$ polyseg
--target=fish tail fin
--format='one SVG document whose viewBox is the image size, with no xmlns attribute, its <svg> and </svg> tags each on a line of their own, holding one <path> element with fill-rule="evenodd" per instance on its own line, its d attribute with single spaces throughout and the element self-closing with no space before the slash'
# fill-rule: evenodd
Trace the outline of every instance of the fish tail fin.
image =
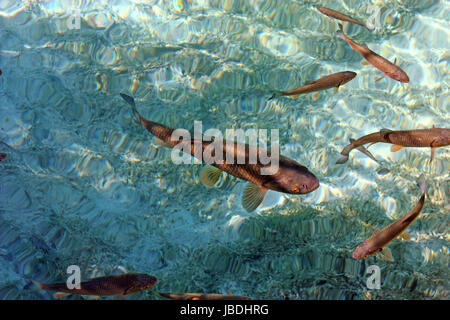
<svg viewBox="0 0 450 320">
<path fill-rule="evenodd" d="M 348 161 L 349 157 L 348 155 L 342 155 L 336 162 L 336 164 L 342 164 Z"/>
<path fill-rule="evenodd" d="M 131 106 L 133 114 L 134 119 L 133 119 L 136 123 L 140 123 L 141 118 L 142 118 L 135 105 L 135 103 L 134 98 L 125 94 L 121 93 L 120 92 L 121 97 Z"/>
<path fill-rule="evenodd" d="M 425 194 L 426 189 L 426 185 L 425 178 L 424 174 L 422 173 L 419 177 L 417 181 L 417 183 L 422 193 L 422 195 Z"/>
<path fill-rule="evenodd" d="M 277 91 L 275 91 L 269 99 L 268 97 L 268 101 L 273 99 L 274 98 L 278 97 L 279 95 L 280 97 L 280 93 Z"/>
<path fill-rule="evenodd" d="M 45 284 L 44 284 L 40 282 L 35 280 L 31 280 L 32 284 L 31 288 L 35 290 L 45 290 Z"/>
<path fill-rule="evenodd" d="M 348 161 L 349 157 L 349 153 L 352 149 L 353 143 L 355 140 L 350 138 L 350 140 L 349 138 L 350 144 L 345 147 L 341 152 L 341 156 L 342 155 L 336 162 L 336 164 L 342 164 Z"/>
</svg>

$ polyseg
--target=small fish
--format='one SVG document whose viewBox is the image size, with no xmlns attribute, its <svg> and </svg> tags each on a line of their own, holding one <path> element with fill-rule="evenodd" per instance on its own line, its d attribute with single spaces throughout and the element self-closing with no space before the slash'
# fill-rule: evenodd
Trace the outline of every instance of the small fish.
<svg viewBox="0 0 450 320">
<path fill-rule="evenodd" d="M 313 191 L 319 187 L 319 180 L 305 167 L 293 160 L 281 155 L 279 157 L 278 170 L 273 174 L 262 174 L 264 168 L 268 168 L 268 165 L 262 165 L 258 155 L 257 164 L 250 163 L 250 154 L 261 154 L 261 148 L 238 143 L 227 143 L 224 139 L 221 144 L 223 153 L 220 162 L 214 162 L 209 166 L 204 167 L 200 176 L 201 181 L 208 187 L 212 187 L 220 178 L 223 171 L 224 171 L 238 178 L 249 182 L 245 188 L 242 199 L 242 205 L 249 212 L 255 210 L 263 200 L 266 193 L 269 189 L 284 193 L 295 194 L 305 194 Z M 172 139 L 172 134 L 174 129 L 146 119 L 141 116 L 137 110 L 133 98 L 127 95 L 120 93 L 121 97 L 131 106 L 136 122 L 140 124 L 163 143 L 173 147 L 182 144 L 188 147 L 191 155 L 203 161 L 204 160 L 195 153 L 195 145 L 201 148 L 202 152 L 200 156 L 204 154 L 205 149 L 211 150 L 212 144 L 218 140 L 209 141 L 211 138 L 204 139 L 204 135 L 200 141 L 192 139 L 185 140 L 181 137 L 176 140 Z M 227 163 L 228 159 L 232 159 L 232 163 Z"/>
<path fill-rule="evenodd" d="M 126 297 L 129 294 L 139 292 L 153 287 L 156 283 L 157 279 L 151 275 L 134 273 L 127 273 L 123 274 L 119 274 L 95 278 L 80 283 L 81 289 L 70 289 L 67 287 L 67 283 L 58 283 L 52 284 L 40 283 L 36 281 L 33 281 L 41 290 L 54 291 L 58 292 L 55 297 L 61 297 L 65 294 L 58 294 L 58 293 L 77 294 L 95 296 L 108 296 L 113 295 Z"/>
<path fill-rule="evenodd" d="M 422 173 L 417 182 L 421 192 L 421 196 L 417 205 L 407 214 L 402 218 L 395 222 L 387 226 L 383 229 L 381 231 L 377 230 L 361 244 L 357 247 L 353 253 L 353 258 L 358 259 L 362 259 L 382 251 L 384 247 L 397 237 L 402 234 L 417 217 L 420 213 L 423 207 L 425 200 L 426 185 L 424 176 Z M 389 252 L 383 255 L 384 259 L 389 261 L 393 261 L 392 255 Z"/>
<path fill-rule="evenodd" d="M 211 294 L 189 293 L 159 293 L 160 296 L 170 299 L 175 300 L 253 300 L 249 297 L 232 295 L 231 294 L 230 292 L 228 295 L 222 294 Z"/>
<path fill-rule="evenodd" d="M 401 68 L 396 65 L 396 59 L 393 64 L 388 60 L 379 55 L 368 48 L 367 46 L 359 44 L 354 41 L 346 36 L 343 32 L 341 23 L 339 26 L 339 30 L 337 31 L 337 35 L 347 42 L 351 48 L 361 54 L 368 62 L 381 71 L 386 75 L 377 79 L 376 81 L 380 80 L 387 76 L 398 81 L 405 83 L 409 83 L 409 77 Z"/>
<path fill-rule="evenodd" d="M 336 19 L 353 23 L 361 26 L 366 28 L 370 30 L 365 24 L 349 16 L 335 10 L 324 7 L 317 7 L 317 10 L 321 12 L 323 14 Z"/>
<path fill-rule="evenodd" d="M 0 161 L 4 161 L 6 159 L 7 155 L 6 153 L 0 153 Z"/>
<path fill-rule="evenodd" d="M 357 74 L 351 71 L 343 71 L 345 72 L 340 72 L 329 75 L 308 83 L 304 85 L 288 91 L 284 91 L 276 92 L 269 100 L 277 96 L 282 95 L 286 96 L 291 95 L 295 95 L 307 93 L 317 91 L 329 89 L 334 87 L 336 90 L 342 85 L 348 82 L 354 78 Z"/>
<path fill-rule="evenodd" d="M 406 130 L 398 131 L 394 131 L 387 129 L 383 129 L 377 132 L 364 136 L 352 142 L 341 151 L 342 156 L 338 159 L 336 163 L 339 164 L 345 163 L 349 158 L 349 154 L 354 148 L 361 150 L 360 148 L 367 150 L 362 146 L 368 143 L 374 144 L 380 142 L 393 144 L 391 151 L 395 152 L 400 150 L 404 147 L 431 147 L 431 154 L 430 163 L 433 161 L 436 147 L 443 147 L 450 144 L 450 129 L 442 128 L 435 128 L 433 125 L 433 128 L 429 129 Z"/>
</svg>

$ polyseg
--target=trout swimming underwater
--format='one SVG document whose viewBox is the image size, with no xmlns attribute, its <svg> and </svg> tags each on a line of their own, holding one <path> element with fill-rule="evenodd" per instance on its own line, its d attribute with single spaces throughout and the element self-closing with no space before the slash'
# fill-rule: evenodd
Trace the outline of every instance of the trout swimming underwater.
<svg viewBox="0 0 450 320">
<path fill-rule="evenodd" d="M 219 180 L 222 173 L 224 171 L 238 178 L 249 182 L 245 188 L 242 199 L 242 205 L 249 212 L 255 210 L 263 200 L 268 189 L 290 194 L 305 194 L 313 191 L 319 187 L 319 180 L 305 167 L 293 160 L 279 154 L 278 170 L 271 174 L 262 174 L 266 171 L 270 171 L 270 166 L 261 162 L 260 155 L 264 149 L 244 144 L 222 140 L 204 141 L 212 139 L 202 136 L 202 140 L 173 138 L 174 129 L 143 118 L 137 110 L 133 97 L 120 93 L 121 97 L 131 106 L 136 122 L 140 124 L 164 144 L 170 147 L 183 147 L 182 151 L 210 164 L 202 170 L 200 178 L 206 186 L 211 187 Z M 210 162 L 208 157 L 215 157 L 215 145 L 221 145 L 221 159 L 227 159 L 217 162 Z M 250 161 L 252 153 L 259 155 L 254 164 Z M 202 151 L 200 155 L 196 151 L 199 146 Z M 212 155 L 204 156 L 209 151 Z"/>
<path fill-rule="evenodd" d="M 398 236 L 402 234 L 417 217 L 420 213 L 424 205 L 426 188 L 425 179 L 422 173 L 418 180 L 418 185 L 421 191 L 421 196 L 416 206 L 407 214 L 402 218 L 384 228 L 380 231 L 376 230 L 371 237 L 367 238 L 364 242 L 357 247 L 353 253 L 353 258 L 358 259 L 362 259 L 375 254 L 383 250 L 383 248 Z"/>
<path fill-rule="evenodd" d="M 388 60 L 369 49 L 367 46 L 359 44 L 354 41 L 346 36 L 343 32 L 341 23 L 339 26 L 340 28 L 337 32 L 338 36 L 348 43 L 352 49 L 356 51 L 364 57 L 368 62 L 381 71 L 386 75 L 377 79 L 376 81 L 380 80 L 387 76 L 395 80 L 405 83 L 409 83 L 409 78 L 407 74 L 399 67 L 395 64 L 396 60 L 392 63 Z"/>
<path fill-rule="evenodd" d="M 95 278 L 80 283 L 81 289 L 69 289 L 66 283 L 59 283 L 51 284 L 41 283 L 34 281 L 39 288 L 43 290 L 61 292 L 69 294 L 76 294 L 96 296 L 111 296 L 109 295 L 126 296 L 129 294 L 139 292 L 153 287 L 157 283 L 157 278 L 147 274 L 131 273 L 127 273 L 123 274 L 119 274 Z M 56 297 L 64 296 L 64 294 L 57 294 Z"/>
<path fill-rule="evenodd" d="M 279 95 L 287 96 L 290 95 L 295 95 L 307 93 L 317 91 L 329 89 L 334 87 L 336 90 L 342 85 L 348 82 L 354 78 L 357 74 L 351 71 L 343 71 L 345 72 L 340 72 L 325 76 L 317 80 L 310 82 L 306 83 L 306 84 L 291 90 L 285 91 L 279 91 L 274 94 L 269 100 Z"/>
<path fill-rule="evenodd" d="M 435 152 L 435 148 L 450 145 L 450 129 L 434 127 L 430 129 L 402 130 L 403 131 L 394 131 L 387 129 L 383 129 L 379 132 L 376 132 L 362 137 L 356 140 L 354 140 L 341 151 L 342 156 L 338 159 L 336 163 L 339 164 L 345 163 L 348 159 L 351 151 L 356 148 L 361 148 L 368 152 L 362 145 L 369 143 L 373 144 L 381 142 L 384 143 L 389 143 L 393 144 L 391 151 L 395 152 L 405 147 L 431 147 L 431 153 L 430 164 L 433 159 Z"/>
<path fill-rule="evenodd" d="M 321 12 L 321 13 L 330 17 L 344 21 L 350 22 L 361 26 L 366 28 L 370 30 L 365 24 L 349 16 L 335 10 L 324 7 L 317 7 L 317 10 Z"/>
</svg>

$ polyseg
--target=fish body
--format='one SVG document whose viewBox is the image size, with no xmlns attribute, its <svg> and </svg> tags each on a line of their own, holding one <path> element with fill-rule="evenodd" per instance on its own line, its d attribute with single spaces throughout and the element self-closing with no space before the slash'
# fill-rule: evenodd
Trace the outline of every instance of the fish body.
<svg viewBox="0 0 450 320">
<path fill-rule="evenodd" d="M 368 238 L 361 244 L 357 247 L 353 253 L 353 258 L 358 259 L 365 258 L 383 250 L 384 247 L 397 237 L 402 234 L 417 217 L 420 213 L 423 207 L 425 200 L 425 192 L 426 186 L 423 174 L 418 178 L 418 184 L 421 190 L 421 196 L 416 206 L 407 214 L 402 218 L 379 231 L 375 231 L 372 236 Z"/>
<path fill-rule="evenodd" d="M 121 93 L 122 98 L 129 103 L 132 108 L 135 117 L 135 121 L 140 124 L 158 139 L 166 145 L 174 147 L 180 147 L 184 151 L 189 149 L 189 154 L 203 161 L 209 163 L 220 171 L 208 170 L 203 180 L 213 179 L 213 182 L 220 178 L 220 172 L 224 171 L 238 178 L 251 182 L 246 188 L 244 192 L 243 201 L 244 208 L 248 211 L 253 211 L 262 201 L 268 189 L 291 194 L 305 194 L 313 191 L 319 187 L 319 180 L 305 167 L 291 159 L 280 155 L 278 170 L 272 174 L 261 174 L 262 170 L 269 168 L 269 165 L 262 164 L 260 160 L 260 155 L 264 152 L 270 157 L 270 152 L 255 146 L 234 142 L 228 142 L 220 139 L 222 156 L 223 161 L 209 161 L 207 149 L 211 151 L 210 156 L 215 157 L 215 144 L 220 141 L 204 137 L 200 140 L 179 138 L 178 140 L 171 137 L 175 130 L 166 126 L 146 119 L 140 115 L 135 106 L 134 98 Z M 258 155 L 256 163 L 250 162 L 250 155 Z M 200 147 L 201 153 L 196 150 Z"/>
<path fill-rule="evenodd" d="M 400 67 L 374 52 L 364 45 L 359 44 L 345 35 L 342 30 L 342 25 L 339 25 L 341 29 L 337 31 L 338 36 L 348 43 L 352 49 L 356 51 L 364 57 L 368 62 L 381 71 L 387 76 L 395 80 L 405 83 L 409 83 L 409 77 Z"/>
<path fill-rule="evenodd" d="M 450 129 L 444 128 L 433 128 L 435 127 L 428 129 L 405 130 L 395 131 L 387 129 L 383 129 L 379 132 L 372 133 L 355 140 L 348 145 L 341 151 L 342 157 L 336 162 L 340 164 L 346 162 L 348 159 L 349 153 L 354 149 L 359 148 L 368 143 L 380 143 L 378 142 L 394 144 L 393 151 L 397 151 L 403 147 L 431 147 L 431 157 L 430 161 L 432 161 L 434 157 L 434 152 L 435 148 L 450 145 Z"/>
<path fill-rule="evenodd" d="M 67 283 L 59 283 L 49 284 L 36 282 L 40 289 L 49 291 L 62 292 L 70 294 L 76 294 L 96 296 L 101 296 L 120 295 L 125 296 L 129 294 L 145 290 L 152 287 L 156 284 L 157 279 L 151 275 L 134 273 L 127 273 L 123 274 L 119 274 L 95 278 L 80 283 L 81 288 L 68 289 Z"/>
<path fill-rule="evenodd" d="M 287 96 L 290 95 L 296 95 L 301 94 L 333 88 L 337 88 L 353 79 L 357 74 L 351 71 L 343 71 L 345 72 L 340 72 L 329 75 L 326 76 L 291 90 L 286 91 L 282 91 L 277 94 Z"/>
<path fill-rule="evenodd" d="M 160 296 L 170 299 L 175 300 L 252 300 L 251 298 L 243 296 L 240 296 L 228 294 L 229 295 L 221 294 L 209 294 L 189 293 L 159 293 Z"/>
<path fill-rule="evenodd" d="M 336 19 L 353 23 L 364 27 L 368 29 L 369 29 L 365 24 L 349 16 L 335 10 L 329 8 L 323 7 L 317 7 L 317 10 L 321 12 L 323 14 Z"/>
</svg>

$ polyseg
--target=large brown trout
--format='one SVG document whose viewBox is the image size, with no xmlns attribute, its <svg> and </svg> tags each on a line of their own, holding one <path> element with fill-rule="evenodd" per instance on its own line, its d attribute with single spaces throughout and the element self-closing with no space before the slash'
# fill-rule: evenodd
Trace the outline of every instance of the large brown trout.
<svg viewBox="0 0 450 320">
<path fill-rule="evenodd" d="M 324 7 L 317 7 L 317 10 L 321 12 L 321 13 L 330 17 L 344 21 L 350 22 L 364 27 L 368 29 L 369 29 L 365 24 L 349 16 L 335 10 Z"/>
<path fill-rule="evenodd" d="M 426 186 L 423 174 L 418 178 L 418 185 L 421 191 L 421 196 L 416 206 L 407 214 L 402 218 L 384 228 L 380 231 L 376 229 L 371 237 L 367 238 L 363 243 L 359 245 L 353 253 L 353 258 L 358 259 L 365 258 L 383 250 L 383 248 L 398 236 L 402 234 L 407 229 L 420 213 L 423 207 L 425 200 L 425 192 Z"/>
<path fill-rule="evenodd" d="M 61 292 L 69 294 L 77 294 L 95 296 L 111 296 L 109 295 L 125 296 L 129 294 L 139 292 L 151 288 L 156 284 L 157 280 L 154 276 L 136 273 L 127 273 L 123 274 L 119 274 L 95 278 L 80 283 L 81 288 L 69 289 L 67 283 L 57 283 L 51 284 L 41 283 L 34 281 L 37 286 L 41 289 L 50 291 Z M 60 297 L 64 295 L 56 295 L 56 297 Z"/>
<path fill-rule="evenodd" d="M 341 164 L 346 162 L 349 158 L 349 154 L 353 149 L 358 148 L 366 150 L 363 146 L 368 143 L 372 144 L 381 142 L 384 143 L 389 143 L 393 144 L 391 151 L 395 152 L 405 147 L 427 147 L 431 148 L 431 153 L 430 164 L 433 159 L 435 152 L 435 148 L 450 145 L 450 129 L 434 127 L 430 129 L 402 130 L 403 131 L 394 131 L 387 129 L 383 129 L 379 132 L 376 132 L 362 137 L 356 140 L 354 140 L 341 151 L 342 156 L 338 159 L 336 163 Z"/>
<path fill-rule="evenodd" d="M 364 57 L 368 62 L 381 71 L 386 75 L 377 79 L 377 82 L 387 76 L 391 78 L 401 82 L 408 83 L 409 79 L 408 75 L 398 66 L 396 64 L 396 59 L 393 64 L 388 60 L 379 55 L 368 48 L 367 46 L 359 44 L 349 38 L 344 34 L 342 29 L 342 25 L 339 24 L 340 30 L 337 31 L 338 36 L 340 37 L 348 43 L 352 49 L 356 51 Z"/>
<path fill-rule="evenodd" d="M 336 88 L 336 90 L 342 85 L 348 82 L 354 78 L 357 74 L 351 71 L 340 72 L 336 73 L 326 76 L 314 81 L 306 83 L 306 84 L 291 90 L 285 91 L 280 91 L 275 93 L 269 100 L 273 98 L 278 95 L 282 95 L 285 96 L 302 94 L 317 91 L 324 90 L 332 88 Z"/>
<path fill-rule="evenodd" d="M 272 169 L 268 164 L 263 164 L 260 155 L 271 152 L 255 146 L 222 140 L 218 141 L 202 135 L 201 139 L 185 139 L 181 137 L 177 138 L 173 136 L 175 129 L 166 126 L 146 119 L 137 111 L 133 97 L 121 93 L 122 98 L 131 106 L 134 116 L 134 120 L 145 128 L 166 146 L 180 148 L 183 152 L 191 155 L 198 159 L 211 165 L 204 168 L 201 173 L 200 179 L 206 186 L 211 187 L 219 180 L 222 172 L 224 171 L 236 177 L 251 182 L 246 185 L 242 199 L 242 205 L 249 212 L 255 210 L 263 200 L 268 189 L 291 194 L 305 194 L 313 191 L 319 187 L 319 180 L 305 167 L 293 160 L 278 154 L 278 169 L 271 174 L 263 174 L 264 170 L 268 172 Z M 221 161 L 214 161 L 217 144 L 221 149 Z M 252 160 L 251 155 L 258 155 L 257 159 Z M 199 147 L 201 152 L 197 152 Z"/>
</svg>

